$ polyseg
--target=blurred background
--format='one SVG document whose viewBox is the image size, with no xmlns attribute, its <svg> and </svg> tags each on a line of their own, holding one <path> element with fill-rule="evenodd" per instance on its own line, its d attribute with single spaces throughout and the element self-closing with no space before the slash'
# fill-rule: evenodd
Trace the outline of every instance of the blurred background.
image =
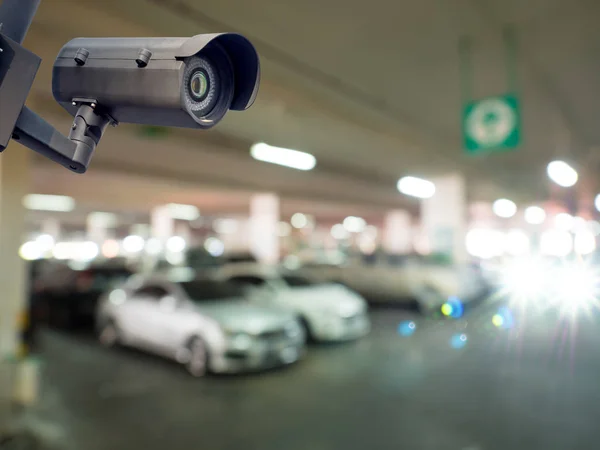
<svg viewBox="0 0 600 450">
<path fill-rule="evenodd" d="M 597 246 L 600 233 L 600 157 L 598 60 L 600 4 L 593 0 L 492 0 L 304 1 L 105 0 L 101 1 L 43 0 L 24 44 L 44 59 L 27 104 L 63 132 L 72 122 L 51 96 L 51 68 L 59 49 L 73 37 L 187 36 L 224 31 L 240 32 L 251 40 L 261 56 L 262 76 L 258 98 L 249 112 L 228 114 L 216 128 L 206 131 L 127 125 L 108 130 L 97 150 L 88 173 L 77 176 L 12 142 L 0 159 L 0 356 L 5 357 L 5 386 L 17 384 L 17 403 L 27 407 L 18 414 L 48 448 L 83 449 L 186 448 L 337 449 L 385 448 L 490 450 L 593 448 L 600 437 L 594 418 L 600 414 L 598 305 Z M 289 290 L 334 283 L 367 302 L 369 325 L 342 343 L 309 343 L 299 361 L 288 367 L 193 379 L 170 361 L 134 349 L 108 349 L 98 345 L 97 303 L 132 274 L 166 273 L 179 268 L 193 269 L 196 276 L 256 285 L 283 278 Z M 321 293 L 316 301 L 330 301 L 333 294 Z"/>
</svg>

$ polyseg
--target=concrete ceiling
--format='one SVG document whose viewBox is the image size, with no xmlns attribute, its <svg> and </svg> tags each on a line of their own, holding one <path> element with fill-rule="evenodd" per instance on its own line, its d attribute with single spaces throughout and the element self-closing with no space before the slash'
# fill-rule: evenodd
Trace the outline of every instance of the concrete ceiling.
<svg viewBox="0 0 600 450">
<path fill-rule="evenodd" d="M 198 0 L 106 0 L 99 2 L 69 0 L 43 0 L 26 45 L 45 58 L 30 103 L 64 131 L 68 129 L 69 119 L 50 99 L 50 71 L 54 56 L 66 40 L 78 36 L 192 35 L 205 32 L 238 31 L 249 37 L 257 46 L 263 66 L 262 86 L 255 106 L 245 113 L 230 113 L 217 128 L 207 132 L 173 131 L 163 140 L 142 140 L 137 127 L 125 126 L 107 132 L 95 155 L 90 173 L 80 177 L 37 163 L 35 188 L 44 191 L 93 190 L 94 178 L 111 175 L 131 184 L 129 203 L 179 198 L 208 195 L 216 189 L 229 192 L 277 191 L 292 202 L 315 200 L 326 210 L 336 205 L 375 210 L 417 206 L 394 191 L 397 178 L 407 173 L 428 176 L 459 171 L 467 177 L 470 198 L 478 200 L 507 196 L 520 201 L 536 201 L 548 196 L 544 165 L 556 156 L 572 159 L 593 174 L 599 167 L 595 149 L 600 145 L 600 129 L 594 121 L 600 114 L 599 55 L 600 39 L 600 3 L 594 0 L 535 0 L 523 1 L 427 0 L 372 0 L 367 4 L 358 0 L 303 1 L 271 0 L 202 2 Z M 459 123 L 461 106 L 458 48 L 460 36 L 470 36 L 474 44 L 474 95 L 478 97 L 505 92 L 508 88 L 501 34 L 503 25 L 513 25 L 519 40 L 517 80 L 523 107 L 524 145 L 516 152 L 470 157 L 462 153 Z M 316 171 L 305 173 L 255 162 L 247 155 L 250 144 L 259 141 L 314 153 L 319 161 Z M 162 187 L 183 184 L 187 187 L 168 189 Z M 146 184 L 140 181 L 145 175 L 151 176 Z"/>
</svg>

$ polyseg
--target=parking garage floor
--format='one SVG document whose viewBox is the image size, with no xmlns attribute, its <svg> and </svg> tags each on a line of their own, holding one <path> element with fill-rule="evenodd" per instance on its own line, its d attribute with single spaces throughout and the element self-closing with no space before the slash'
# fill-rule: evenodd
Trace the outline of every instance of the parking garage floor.
<svg viewBox="0 0 600 450">
<path fill-rule="evenodd" d="M 600 414 L 600 334 L 593 318 L 582 317 L 574 322 L 551 314 L 515 314 L 512 329 L 498 329 L 490 321 L 498 305 L 483 305 L 459 321 L 424 320 L 409 312 L 393 309 L 373 310 L 374 331 L 369 337 L 356 343 L 311 347 L 305 359 L 295 366 L 260 374 L 192 379 L 176 364 L 129 350 L 110 350 L 99 347 L 91 337 L 46 331 L 43 337 L 44 392 L 40 410 L 40 422 L 45 424 L 55 448 L 97 450 L 150 450 L 208 448 L 212 450 L 247 449 L 274 450 L 392 449 L 471 450 L 596 449 L 600 431 L 596 422 Z M 398 334 L 398 324 L 413 319 L 417 328 L 412 336 Z"/>
</svg>

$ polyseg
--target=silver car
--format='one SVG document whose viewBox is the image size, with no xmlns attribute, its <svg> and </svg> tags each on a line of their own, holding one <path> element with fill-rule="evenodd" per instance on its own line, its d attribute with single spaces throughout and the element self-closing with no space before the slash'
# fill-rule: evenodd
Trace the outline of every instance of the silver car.
<svg viewBox="0 0 600 450">
<path fill-rule="evenodd" d="M 245 287 L 249 299 L 256 304 L 283 308 L 296 314 L 300 319 L 307 336 L 316 341 L 346 341 L 361 338 L 370 332 L 371 327 L 366 301 L 355 292 L 337 283 L 314 283 L 304 277 L 282 274 L 276 268 L 257 264 L 242 264 L 227 265 L 219 269 L 214 276 Z"/>
<path fill-rule="evenodd" d="M 245 301 L 238 286 L 213 280 L 197 278 L 192 274 L 182 276 L 164 275 L 134 276 L 121 287 L 106 294 L 100 301 L 97 316 L 100 342 L 108 347 L 120 344 L 145 350 L 173 359 L 186 366 L 193 376 L 202 376 L 208 371 L 219 373 L 229 373 L 254 370 L 290 364 L 298 360 L 303 353 L 305 334 L 300 324 L 293 314 L 282 310 L 253 305 Z"/>
</svg>

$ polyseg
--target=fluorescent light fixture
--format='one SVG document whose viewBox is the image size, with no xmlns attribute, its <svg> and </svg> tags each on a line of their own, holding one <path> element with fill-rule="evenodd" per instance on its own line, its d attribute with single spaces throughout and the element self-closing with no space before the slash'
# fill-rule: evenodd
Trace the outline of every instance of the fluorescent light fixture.
<svg viewBox="0 0 600 450">
<path fill-rule="evenodd" d="M 250 152 L 252 157 L 257 160 L 265 162 L 284 166 L 305 171 L 312 170 L 316 164 L 316 158 L 312 155 L 308 153 L 284 148 L 276 147 L 263 143 L 257 143 L 251 146 Z"/>
<path fill-rule="evenodd" d="M 493 204 L 493 212 L 498 216 L 502 218 L 509 218 L 515 215 L 517 211 L 517 207 L 515 203 L 508 199 L 497 199 Z"/>
<path fill-rule="evenodd" d="M 547 173 L 549 178 L 554 182 L 560 186 L 565 187 L 571 187 L 577 183 L 578 179 L 578 175 L 577 171 L 564 161 L 557 160 L 549 163 L 547 167 Z"/>
<path fill-rule="evenodd" d="M 530 224 L 537 225 L 541 224 L 545 221 L 546 217 L 546 213 L 544 209 L 538 206 L 530 206 L 525 209 L 524 216 L 526 222 Z"/>
<path fill-rule="evenodd" d="M 59 195 L 30 194 L 28 194 L 23 199 L 23 206 L 31 210 L 53 211 L 62 212 L 69 212 L 74 210 L 75 206 L 75 200 L 71 197 Z"/>
<path fill-rule="evenodd" d="M 410 176 L 400 178 L 397 184 L 397 189 L 402 193 L 406 195 L 415 197 L 420 198 L 431 198 L 435 193 L 436 188 L 434 183 L 428 180 Z"/>
<path fill-rule="evenodd" d="M 166 206 L 170 216 L 174 219 L 192 221 L 196 220 L 200 217 L 200 213 L 197 207 L 192 205 L 181 204 L 171 203 Z"/>
</svg>

